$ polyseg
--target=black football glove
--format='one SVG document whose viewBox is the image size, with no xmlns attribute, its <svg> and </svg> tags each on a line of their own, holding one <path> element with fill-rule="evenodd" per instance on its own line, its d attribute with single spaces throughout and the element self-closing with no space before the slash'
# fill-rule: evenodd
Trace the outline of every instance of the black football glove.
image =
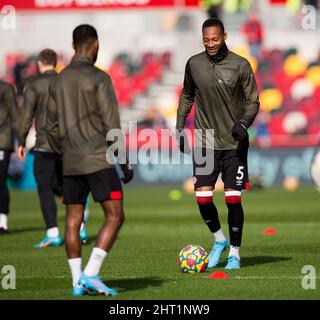
<svg viewBox="0 0 320 320">
<path fill-rule="evenodd" d="M 181 152 L 186 154 L 190 154 L 191 152 L 190 146 L 189 145 L 188 138 L 184 132 L 185 131 L 177 131 L 176 137 L 177 145 L 180 151 Z"/>
<path fill-rule="evenodd" d="M 132 166 L 129 164 L 122 164 L 121 167 L 122 171 L 124 175 L 124 177 L 120 179 L 123 181 L 124 185 L 125 184 L 129 182 L 133 179 L 134 175 L 134 171 Z"/>
<path fill-rule="evenodd" d="M 232 137 L 237 141 L 241 141 L 248 137 L 247 129 L 245 125 L 239 121 L 240 122 L 235 123 L 231 131 Z"/>
</svg>

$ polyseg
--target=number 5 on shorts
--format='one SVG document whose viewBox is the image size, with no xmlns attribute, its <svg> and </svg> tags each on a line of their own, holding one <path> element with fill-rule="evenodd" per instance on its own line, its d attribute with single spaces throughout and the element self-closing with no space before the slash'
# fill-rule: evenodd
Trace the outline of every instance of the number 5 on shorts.
<svg viewBox="0 0 320 320">
<path fill-rule="evenodd" d="M 243 180 L 244 176 L 243 169 L 244 171 L 244 166 L 240 166 L 239 165 L 237 174 L 236 179 L 239 181 Z"/>
</svg>

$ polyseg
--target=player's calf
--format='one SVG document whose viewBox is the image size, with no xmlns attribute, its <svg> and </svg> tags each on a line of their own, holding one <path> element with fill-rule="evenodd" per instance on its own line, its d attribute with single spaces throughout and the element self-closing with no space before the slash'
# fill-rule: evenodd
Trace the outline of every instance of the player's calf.
<svg viewBox="0 0 320 320">
<path fill-rule="evenodd" d="M 213 192 L 212 190 L 210 191 L 196 191 L 196 201 L 197 201 L 200 212 L 201 215 L 203 219 L 212 233 L 214 233 L 220 229 L 221 227 L 218 216 L 218 212 L 216 207 L 213 202 Z"/>
<path fill-rule="evenodd" d="M 214 236 L 215 242 L 209 254 L 209 260 L 208 267 L 209 269 L 215 267 L 219 262 L 221 255 L 228 247 L 229 243 L 224 234 L 222 230 L 218 215 L 217 209 L 213 202 L 213 191 L 196 191 L 196 198 L 199 208 L 201 215 L 203 219 Z"/>
<path fill-rule="evenodd" d="M 232 269 L 240 269 L 240 257 L 239 253 L 241 244 L 243 227 L 244 221 L 244 214 L 241 202 L 241 191 L 234 190 L 230 190 L 225 192 L 225 199 L 228 209 L 228 220 L 230 239 L 230 245 L 231 243 L 230 249 L 227 267 L 225 268 Z"/>
</svg>

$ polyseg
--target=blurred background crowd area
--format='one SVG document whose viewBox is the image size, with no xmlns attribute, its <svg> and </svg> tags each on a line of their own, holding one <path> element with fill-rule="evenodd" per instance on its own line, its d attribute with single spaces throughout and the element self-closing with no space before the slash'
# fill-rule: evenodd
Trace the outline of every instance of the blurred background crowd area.
<svg viewBox="0 0 320 320">
<path fill-rule="evenodd" d="M 250 130 L 251 145 L 258 149 L 279 148 L 296 148 L 315 147 L 319 145 L 320 127 L 320 1 L 316 0 L 174 0 L 91 1 L 63 0 L 5 0 L 5 4 L 14 4 L 16 11 L 16 30 L 6 30 L 0 33 L 1 50 L 0 55 L 0 78 L 16 85 L 19 105 L 23 105 L 23 89 L 28 80 L 37 73 L 36 60 L 39 51 L 47 47 L 56 50 L 59 56 L 57 71 L 61 71 L 71 60 L 73 53 L 71 43 L 72 29 L 83 22 L 96 26 L 99 35 L 100 49 L 97 66 L 111 75 L 119 103 L 123 129 L 128 132 L 129 121 L 138 121 L 138 128 L 153 128 L 157 130 L 175 127 L 176 112 L 183 81 L 184 67 L 189 57 L 204 50 L 202 44 L 201 25 L 208 17 L 217 17 L 223 20 L 228 36 L 227 42 L 229 49 L 247 58 L 254 70 L 260 93 L 261 108 L 255 123 Z M 28 147 L 32 148 L 34 137 L 34 132 L 29 135 Z M 187 127 L 192 128 L 194 109 L 187 122 Z"/>
<path fill-rule="evenodd" d="M 25 9 L 19 0 L 16 10 L 17 20 L 15 31 L 2 32 L 2 46 L 0 77 L 16 85 L 21 106 L 24 85 L 37 72 L 36 59 L 38 51 L 48 46 L 59 53 L 58 71 L 62 70 L 69 62 L 72 56 L 71 35 L 73 27 L 86 21 L 96 26 L 99 32 L 101 47 L 97 66 L 109 73 L 112 77 L 121 111 L 124 130 L 128 128 L 128 120 L 137 120 L 140 127 L 163 128 L 174 128 L 176 111 L 183 80 L 184 65 L 190 56 L 203 50 L 201 40 L 201 24 L 208 17 L 218 17 L 224 21 L 229 37 L 228 44 L 231 50 L 247 58 L 254 69 L 260 92 L 261 111 L 250 133 L 253 142 L 260 146 L 313 145 L 317 144 L 320 127 L 320 30 L 319 1 L 281 0 L 256 1 L 248 0 L 201 0 L 188 3 L 174 2 L 172 7 L 155 7 L 140 9 L 131 9 L 70 10 L 48 6 L 44 11 Z M 303 5 L 311 5 L 315 8 L 316 30 L 304 30 L 302 22 L 305 17 L 303 9 Z M 193 113 L 187 125 L 192 127 Z"/>
</svg>

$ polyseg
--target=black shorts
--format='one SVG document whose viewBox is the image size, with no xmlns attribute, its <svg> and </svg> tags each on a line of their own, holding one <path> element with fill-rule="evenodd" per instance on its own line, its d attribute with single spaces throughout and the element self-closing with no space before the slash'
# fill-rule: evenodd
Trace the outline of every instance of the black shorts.
<svg viewBox="0 0 320 320">
<path fill-rule="evenodd" d="M 222 174 L 222 180 L 224 183 L 224 188 L 227 189 L 239 190 L 240 191 L 248 188 L 248 166 L 247 164 L 248 148 L 244 148 L 240 149 L 234 150 L 202 150 L 202 156 L 207 151 L 206 159 L 208 159 L 209 164 L 208 169 L 203 173 L 203 169 L 206 164 L 198 164 L 194 156 L 193 161 L 194 185 L 195 189 L 206 186 L 212 186 L 214 188 L 220 173 Z M 194 152 L 201 152 L 199 149 Z"/>
<path fill-rule="evenodd" d="M 100 202 L 108 200 L 123 200 L 123 195 L 121 182 L 115 168 L 109 168 L 97 172 L 85 175 L 63 176 L 63 204 L 85 204 L 88 195 L 91 190 L 93 198 L 96 202 Z"/>
<path fill-rule="evenodd" d="M 39 190 L 49 188 L 53 191 L 55 195 L 60 196 L 62 195 L 62 164 L 61 157 L 55 153 L 35 151 L 34 168 L 34 174 L 38 189 Z"/>
</svg>

